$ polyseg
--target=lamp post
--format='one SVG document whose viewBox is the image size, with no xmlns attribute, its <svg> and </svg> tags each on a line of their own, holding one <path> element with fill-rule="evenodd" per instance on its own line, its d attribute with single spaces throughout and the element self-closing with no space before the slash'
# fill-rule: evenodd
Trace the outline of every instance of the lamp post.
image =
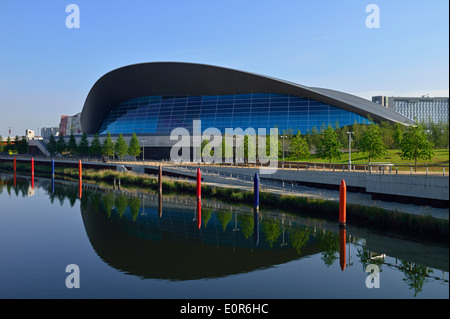
<svg viewBox="0 0 450 319">
<path fill-rule="evenodd" d="M 284 135 L 281 135 L 283 136 L 279 136 L 283 139 L 282 146 L 282 155 L 283 159 L 282 164 L 282 168 L 284 168 L 284 138 L 288 137 Z"/>
<path fill-rule="evenodd" d="M 354 134 L 354 132 L 347 132 L 347 133 L 349 136 L 349 159 L 348 166 L 349 164 L 348 168 L 350 172 L 351 170 L 351 142 L 353 141 L 351 137 L 352 134 Z"/>
<path fill-rule="evenodd" d="M 144 143 L 148 141 L 146 140 L 141 140 L 143 148 L 143 163 L 145 159 L 145 144 Z"/>
</svg>

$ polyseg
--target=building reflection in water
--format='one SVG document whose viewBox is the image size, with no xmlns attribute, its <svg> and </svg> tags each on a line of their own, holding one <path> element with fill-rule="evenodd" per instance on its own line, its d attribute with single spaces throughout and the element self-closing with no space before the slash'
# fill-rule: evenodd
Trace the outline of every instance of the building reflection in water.
<svg viewBox="0 0 450 319">
<path fill-rule="evenodd" d="M 80 182 L 67 182 L 36 178 L 37 187 L 45 188 L 51 203 L 57 200 L 62 205 L 67 199 L 72 207 L 79 200 L 82 218 L 89 240 L 100 258 L 109 265 L 128 274 L 146 278 L 156 278 L 172 280 L 184 280 L 221 277 L 270 267 L 319 253 L 325 266 L 332 267 L 337 258 L 342 271 L 354 264 L 350 260 L 351 254 L 347 247 L 356 246 L 355 256 L 364 273 L 366 265 L 376 263 L 382 272 L 384 266 L 394 268 L 404 274 L 406 283 L 416 296 L 421 292 L 426 281 L 430 279 L 448 282 L 444 275 L 448 270 L 448 247 L 434 246 L 368 233 L 359 242 L 355 235 L 349 236 L 353 240 L 347 241 L 348 228 L 339 228 L 334 223 L 323 228 L 316 227 L 315 222 L 298 216 L 254 210 L 246 206 L 239 207 L 217 201 L 204 199 L 200 202 L 195 197 L 154 194 L 129 194 L 125 191 L 105 189 Z M 0 194 L 6 189 L 9 195 L 26 197 L 34 194 L 34 178 L 13 174 L 0 174 Z M 390 259 L 386 258 L 387 254 L 376 251 L 390 251 Z M 435 274 L 440 268 L 443 275 Z M 359 230 L 352 229 L 353 234 Z M 195 213 L 193 220 L 192 209 Z"/>
</svg>

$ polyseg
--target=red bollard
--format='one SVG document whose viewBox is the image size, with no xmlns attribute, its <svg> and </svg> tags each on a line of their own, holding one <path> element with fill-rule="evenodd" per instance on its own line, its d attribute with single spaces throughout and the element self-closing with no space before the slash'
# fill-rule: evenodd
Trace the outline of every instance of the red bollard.
<svg viewBox="0 0 450 319">
<path fill-rule="evenodd" d="M 79 161 L 79 179 L 81 182 L 82 178 L 82 164 L 80 159 Z"/>
<path fill-rule="evenodd" d="M 197 226 L 199 230 L 201 227 L 201 201 L 200 198 L 197 202 Z"/>
<path fill-rule="evenodd" d="M 13 168 L 14 174 L 16 171 L 16 157 L 14 157 L 14 161 Z"/>
<path fill-rule="evenodd" d="M 345 226 L 346 222 L 346 187 L 345 180 L 342 180 L 340 186 L 340 191 L 339 210 L 339 224 Z"/>
<path fill-rule="evenodd" d="M 201 197 L 201 173 L 199 167 L 197 170 L 197 199 L 200 199 Z"/>
<path fill-rule="evenodd" d="M 33 178 L 34 176 L 34 159 L 32 156 L 31 161 L 31 172 Z"/>
</svg>

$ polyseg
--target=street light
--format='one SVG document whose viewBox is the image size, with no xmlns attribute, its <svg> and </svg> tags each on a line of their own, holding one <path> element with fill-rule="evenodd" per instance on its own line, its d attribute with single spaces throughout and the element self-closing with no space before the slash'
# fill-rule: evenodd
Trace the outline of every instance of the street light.
<svg viewBox="0 0 450 319">
<path fill-rule="evenodd" d="M 143 147 L 143 161 L 144 163 L 145 155 L 145 144 L 144 143 L 148 141 L 146 140 L 141 140 Z"/>
<path fill-rule="evenodd" d="M 284 168 L 284 138 L 288 137 L 283 135 L 281 136 L 279 136 L 283 139 L 282 146 L 283 150 L 282 151 L 283 161 L 282 168 Z"/>
<path fill-rule="evenodd" d="M 347 133 L 349 136 L 349 161 L 348 164 L 349 162 L 348 166 L 350 172 L 351 170 L 351 141 L 354 141 L 351 139 L 351 135 L 355 133 L 353 132 L 347 132 Z"/>
</svg>

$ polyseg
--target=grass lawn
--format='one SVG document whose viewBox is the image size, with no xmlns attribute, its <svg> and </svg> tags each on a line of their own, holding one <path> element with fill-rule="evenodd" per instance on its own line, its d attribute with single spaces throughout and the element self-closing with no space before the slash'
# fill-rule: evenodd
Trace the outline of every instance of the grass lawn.
<svg viewBox="0 0 450 319">
<path fill-rule="evenodd" d="M 383 156 L 375 159 L 371 159 L 371 162 L 378 162 L 408 165 L 410 164 L 414 164 L 414 160 L 402 160 L 400 157 L 400 150 L 388 150 L 386 154 Z M 431 160 L 418 160 L 417 164 L 436 164 L 438 165 L 449 164 L 449 149 L 434 149 L 434 155 Z M 351 152 L 351 159 L 353 164 L 368 164 L 368 157 L 365 153 L 361 152 Z M 309 155 L 311 156 L 304 157 L 299 160 L 299 162 L 310 162 L 323 163 L 327 163 L 330 161 L 321 159 L 314 155 Z M 348 163 L 348 153 L 343 153 L 341 159 L 333 159 L 331 163 L 340 164 L 344 164 Z M 285 158 L 285 161 L 296 161 L 298 160 L 290 156 L 289 158 Z"/>
</svg>

